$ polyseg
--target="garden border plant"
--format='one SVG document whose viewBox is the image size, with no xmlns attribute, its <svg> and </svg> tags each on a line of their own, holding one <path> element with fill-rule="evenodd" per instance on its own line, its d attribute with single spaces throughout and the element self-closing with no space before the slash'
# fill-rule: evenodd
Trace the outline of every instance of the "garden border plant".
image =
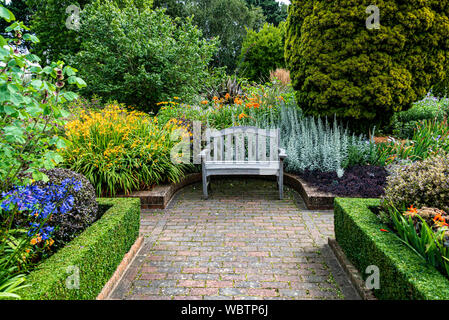
<svg viewBox="0 0 449 320">
<path fill-rule="evenodd" d="M 132 246 L 138 237 L 140 225 L 140 199 L 122 199 L 99 198 L 96 202 L 103 207 L 109 207 L 102 217 L 71 242 L 52 256 L 46 260 L 27 276 L 27 284 L 32 285 L 17 292 L 24 300 L 54 300 L 95 299 L 113 274 L 125 255 Z M 72 266 L 79 267 L 79 288 L 69 288 L 66 283 L 71 283 L 71 277 L 78 271 Z"/>
<path fill-rule="evenodd" d="M 426 300 L 449 299 L 449 280 L 433 267 L 427 263 L 412 250 L 405 245 L 394 233 L 388 232 L 387 228 L 371 210 L 371 207 L 378 207 L 381 201 L 377 199 L 358 199 L 336 198 L 334 206 L 334 219 L 336 239 L 348 258 L 362 274 L 365 279 L 369 274 L 363 273 L 369 265 L 376 265 L 380 271 L 380 288 L 373 291 L 379 299 L 421 299 Z"/>
</svg>

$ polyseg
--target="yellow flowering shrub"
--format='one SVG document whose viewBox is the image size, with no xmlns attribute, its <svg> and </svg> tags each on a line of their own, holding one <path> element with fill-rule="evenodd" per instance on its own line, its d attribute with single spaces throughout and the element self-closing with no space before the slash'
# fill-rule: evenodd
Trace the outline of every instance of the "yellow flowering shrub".
<svg viewBox="0 0 449 320">
<path fill-rule="evenodd" d="M 66 136 L 70 142 L 66 148 L 61 151 L 64 157 L 65 165 L 73 170 L 83 174 L 89 179 L 96 189 L 97 195 L 114 195 L 118 192 L 129 193 L 136 190 L 146 190 L 152 186 L 166 181 L 175 182 L 182 177 L 188 165 L 172 163 L 170 153 L 177 141 L 171 141 L 170 135 L 182 126 L 174 119 L 159 126 L 157 117 L 151 117 L 144 113 L 126 110 L 123 106 L 115 105 L 109 105 L 105 109 L 88 113 L 82 112 L 79 117 L 66 125 Z"/>
</svg>

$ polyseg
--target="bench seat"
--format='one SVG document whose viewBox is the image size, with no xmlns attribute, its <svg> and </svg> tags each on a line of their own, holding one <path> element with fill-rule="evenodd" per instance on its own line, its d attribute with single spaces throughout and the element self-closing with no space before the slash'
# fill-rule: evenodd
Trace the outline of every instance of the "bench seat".
<svg viewBox="0 0 449 320">
<path fill-rule="evenodd" d="M 213 131 L 209 129 L 206 132 L 206 147 L 200 154 L 202 166 L 203 184 L 203 195 L 206 200 L 208 197 L 208 188 L 210 184 L 210 177 L 216 175 L 247 175 L 276 176 L 279 188 L 279 198 L 283 199 L 283 161 L 287 156 L 284 149 L 279 148 L 280 142 L 280 136 L 279 129 L 262 129 L 254 127 L 235 127 L 225 129 L 221 131 Z"/>
</svg>

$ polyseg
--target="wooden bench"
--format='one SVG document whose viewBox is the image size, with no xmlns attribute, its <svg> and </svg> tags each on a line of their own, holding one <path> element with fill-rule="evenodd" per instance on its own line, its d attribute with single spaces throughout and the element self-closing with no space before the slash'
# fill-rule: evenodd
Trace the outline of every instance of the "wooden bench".
<svg viewBox="0 0 449 320">
<path fill-rule="evenodd" d="M 202 168 L 203 195 L 206 200 L 208 197 L 208 188 L 210 184 L 210 177 L 214 175 L 250 175 L 277 176 L 277 181 L 279 189 L 279 198 L 283 199 L 283 161 L 287 156 L 284 150 L 280 146 L 280 134 L 279 129 L 262 129 L 254 127 L 233 127 L 219 131 L 217 130 L 207 129 L 206 134 L 206 148 L 200 152 Z"/>
</svg>

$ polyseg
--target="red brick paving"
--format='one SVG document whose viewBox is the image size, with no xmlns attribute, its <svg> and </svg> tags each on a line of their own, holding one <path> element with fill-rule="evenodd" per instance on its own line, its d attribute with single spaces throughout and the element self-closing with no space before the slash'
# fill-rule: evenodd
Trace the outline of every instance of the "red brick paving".
<svg viewBox="0 0 449 320">
<path fill-rule="evenodd" d="M 127 273 L 109 297 L 113 299 L 298 299 L 343 299 L 339 286 L 333 279 L 327 258 L 321 252 L 326 245 L 327 237 L 333 237 L 333 212 L 308 212 L 290 189 L 286 193 L 286 198 L 281 201 L 276 199 L 277 191 L 272 181 L 243 180 L 212 181 L 212 195 L 208 201 L 201 200 L 201 188 L 198 184 L 186 187 L 176 197 L 169 208 L 164 210 L 148 210 L 142 212 L 141 231 L 145 238 L 145 244 L 130 269 L 139 271 Z"/>
</svg>

